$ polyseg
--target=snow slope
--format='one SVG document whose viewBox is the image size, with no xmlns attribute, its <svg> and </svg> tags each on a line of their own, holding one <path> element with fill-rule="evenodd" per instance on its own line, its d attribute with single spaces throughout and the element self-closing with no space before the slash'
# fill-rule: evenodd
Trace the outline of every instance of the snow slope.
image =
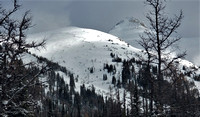
<svg viewBox="0 0 200 117">
<path fill-rule="evenodd" d="M 70 27 L 52 31 L 30 35 L 28 38 L 29 41 L 33 40 L 36 41 L 40 41 L 45 38 L 46 44 L 45 49 L 40 49 L 40 51 L 36 50 L 31 50 L 31 52 L 37 55 L 45 57 L 52 61 L 57 62 L 62 66 L 66 67 L 69 70 L 74 73 L 74 77 L 78 79 L 78 85 L 83 84 L 90 85 L 94 85 L 98 89 L 102 91 L 108 91 L 108 89 L 111 84 L 112 76 L 119 78 L 121 73 L 119 72 L 122 68 L 122 63 L 111 62 L 113 58 L 109 54 L 113 53 L 117 56 L 123 59 L 128 59 L 134 57 L 136 53 L 138 53 L 141 51 L 138 49 L 133 47 L 122 41 L 117 37 L 106 33 L 95 30 L 90 29 L 86 29 L 75 27 Z M 115 65 L 118 72 L 115 74 L 108 74 L 107 70 L 103 70 L 104 64 Z M 107 74 L 109 80 L 103 81 L 103 74 Z M 94 71 L 92 74 L 90 71 L 91 67 Z"/>
<path fill-rule="evenodd" d="M 105 92 L 109 92 L 109 87 L 114 85 L 111 84 L 113 75 L 117 80 L 121 78 L 122 62 L 116 63 L 118 62 L 113 62 L 113 59 L 110 54 L 112 53 L 119 57 L 123 59 L 131 59 L 132 57 L 137 58 L 135 54 L 142 54 L 141 50 L 133 47 L 121 40 L 117 37 L 103 32 L 91 29 L 87 29 L 75 27 L 69 27 L 52 31 L 35 34 L 28 36 L 28 41 L 34 40 L 35 41 L 40 41 L 45 38 L 46 44 L 45 49 L 40 48 L 40 51 L 36 50 L 31 50 L 31 52 L 39 56 L 42 56 L 54 62 L 58 62 L 60 65 L 65 67 L 73 73 L 74 73 L 75 78 L 79 80 L 76 82 L 77 88 L 83 83 L 87 86 L 94 85 L 97 91 Z M 116 74 L 110 73 L 103 69 L 105 64 L 111 65 L 115 65 L 116 69 Z M 189 67 L 187 68 L 193 67 L 197 67 L 193 64 L 185 60 L 179 60 L 180 65 L 179 65 L 182 70 L 183 65 Z M 136 20 L 134 26 L 136 27 L 133 32 L 133 33 L 138 35 L 145 27 L 139 26 Z M 108 78 L 107 80 L 103 80 L 103 74 L 106 74 Z M 69 81 L 69 78 L 66 76 L 62 76 L 68 79 L 64 81 Z M 132 26 L 126 29 L 128 31 Z M 137 67 L 135 67 L 135 68 L 137 72 Z M 120 29 L 115 28 L 119 31 Z M 135 38 L 137 39 L 137 35 Z M 93 70 L 91 73 L 91 69 Z M 132 32 L 127 32 L 130 33 Z M 200 91 L 200 86 L 199 89 Z"/>
<path fill-rule="evenodd" d="M 143 49 L 138 43 L 137 41 L 140 39 L 139 35 L 140 35 L 146 30 L 148 30 L 148 28 L 146 28 L 145 24 L 140 21 L 137 19 L 133 17 L 127 17 L 123 20 L 122 20 L 115 25 L 108 33 L 116 36 L 120 38 L 131 45 L 132 46 L 141 49 Z M 178 61 L 179 63 L 179 69 L 182 69 L 184 65 L 185 66 L 188 67 L 187 71 L 196 71 L 191 75 L 194 76 L 200 74 L 200 72 L 199 68 L 194 64 L 193 63 L 186 60 L 179 59 Z M 184 51 L 187 49 L 189 53 L 186 53 L 190 56 L 192 54 L 189 54 L 195 52 L 193 51 L 198 51 L 196 48 L 195 50 L 189 46 L 184 45 L 189 43 L 188 42 L 192 40 L 197 40 L 195 39 L 187 39 L 183 38 L 179 44 L 180 44 L 180 49 Z M 195 83 L 198 89 L 200 90 L 200 83 L 197 81 L 195 81 Z M 172 53 L 172 54 L 167 57 L 169 57 L 173 56 L 173 54 L 175 54 L 177 53 Z M 197 69 L 198 68 L 198 70 L 192 70 L 193 68 Z M 191 58 L 187 56 L 185 56 L 188 58 Z M 186 71 L 181 71 L 184 72 Z"/>
</svg>

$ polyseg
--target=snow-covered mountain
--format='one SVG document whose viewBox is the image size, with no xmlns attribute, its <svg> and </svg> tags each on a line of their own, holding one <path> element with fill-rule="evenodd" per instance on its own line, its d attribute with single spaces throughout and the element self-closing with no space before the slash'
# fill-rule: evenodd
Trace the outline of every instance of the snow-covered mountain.
<svg viewBox="0 0 200 117">
<path fill-rule="evenodd" d="M 40 41 L 45 38 L 46 44 L 45 49 L 40 48 L 40 51 L 36 50 L 31 50 L 31 52 L 39 56 L 41 56 L 58 63 L 60 65 L 65 67 L 72 72 L 77 80 L 76 85 L 80 86 L 80 85 L 84 84 L 88 86 L 94 85 L 96 89 L 102 92 L 108 92 L 109 87 L 112 86 L 112 78 L 113 76 L 121 80 L 122 68 L 122 62 L 124 59 L 129 60 L 133 58 L 138 59 L 136 54 L 142 54 L 142 51 L 132 46 L 130 46 L 135 44 L 133 43 L 130 45 L 120 39 L 118 37 L 99 31 L 91 29 L 87 29 L 75 27 L 67 27 L 69 28 L 64 28 L 52 31 L 29 35 L 28 40 Z M 123 30 L 121 34 L 122 36 L 127 34 L 127 37 L 133 34 L 137 35 L 145 29 L 145 26 L 137 20 L 131 19 L 133 20 L 124 20 L 120 22 L 124 25 L 124 29 L 120 29 L 117 24 L 111 32 L 120 32 L 120 30 Z M 188 68 L 194 68 L 195 65 L 185 60 L 180 60 L 180 69 L 184 66 Z M 113 72 L 108 73 L 108 69 L 105 68 L 106 64 L 109 66 L 111 65 L 117 69 Z M 136 73 L 140 67 L 135 63 L 135 67 Z M 64 74 L 60 73 L 66 78 L 69 84 L 69 77 L 65 76 Z M 103 75 L 107 75 L 107 80 L 103 79 Z M 131 39 L 126 41 L 131 41 L 132 37 L 124 39 Z M 134 39 L 139 39 L 136 35 Z M 120 61 L 116 61 L 119 57 Z M 197 85 L 200 82 L 196 82 Z M 200 87 L 198 85 L 197 87 L 200 89 Z M 198 70 L 195 74 L 199 72 Z"/>
<path fill-rule="evenodd" d="M 127 17 L 123 20 L 122 20 L 115 25 L 108 33 L 116 36 L 120 38 L 126 42 L 127 43 L 134 47 L 139 48 L 141 48 L 137 42 L 137 40 L 141 39 L 140 38 L 139 35 L 141 34 L 147 29 L 144 23 L 137 19 L 133 17 Z"/>
<path fill-rule="evenodd" d="M 124 59 L 130 59 L 140 52 L 140 50 L 129 45 L 115 36 L 99 31 L 90 29 L 86 29 L 75 27 L 69 27 L 53 31 L 30 35 L 28 38 L 30 40 L 41 41 L 39 40 L 46 39 L 46 44 L 45 49 L 40 49 L 40 51 L 32 50 L 31 52 L 39 56 L 41 56 L 53 61 L 54 62 L 58 62 L 58 64 L 65 67 L 73 73 L 78 80 L 77 85 L 83 84 L 90 85 L 94 85 L 98 89 L 104 91 L 108 91 L 109 86 L 111 86 L 111 81 L 113 76 L 120 80 L 122 68 L 122 62 L 115 62 L 114 58 L 115 59 L 119 58 Z M 107 69 L 103 69 L 106 64 L 115 66 L 116 70 L 115 74 L 112 73 L 108 73 Z M 108 78 L 106 81 L 103 80 L 103 74 L 106 74 Z"/>
<path fill-rule="evenodd" d="M 140 40 L 139 34 L 140 36 L 145 30 L 149 30 L 145 25 L 144 23 L 137 19 L 133 17 L 127 17 L 123 20 L 122 20 L 115 25 L 108 33 L 116 36 L 120 38 L 127 43 L 134 47 L 141 49 L 143 49 L 138 43 L 137 41 Z M 187 66 L 191 67 L 191 68 L 195 66 L 197 68 L 193 63 L 186 60 L 181 60 L 180 58 L 180 64 L 179 68 L 182 69 L 183 66 Z M 185 37 L 182 41 L 181 39 L 180 48 L 184 50 L 186 49 L 189 50 L 189 52 L 193 50 L 189 47 L 190 46 L 185 47 L 185 42 L 189 40 L 187 39 L 186 41 Z M 195 81 L 196 85 L 197 83 L 197 87 L 200 91 L 200 83 Z M 200 74 L 200 70 L 196 70 L 198 71 L 194 72 L 194 75 L 199 74 Z M 187 54 L 190 55 L 190 54 L 191 53 Z M 185 49 L 183 49 L 184 47 Z"/>
</svg>

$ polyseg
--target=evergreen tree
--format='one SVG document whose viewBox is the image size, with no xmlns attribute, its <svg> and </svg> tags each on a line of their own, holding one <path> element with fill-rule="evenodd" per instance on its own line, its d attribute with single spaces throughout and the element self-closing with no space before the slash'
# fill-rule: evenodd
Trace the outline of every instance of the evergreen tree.
<svg viewBox="0 0 200 117">
<path fill-rule="evenodd" d="M 127 80 L 131 78 L 130 67 L 128 62 L 126 61 L 123 62 L 122 76 L 122 84 L 125 88 L 126 83 L 127 85 Z"/>
<path fill-rule="evenodd" d="M 134 82 L 131 86 L 130 93 L 130 105 L 131 109 L 130 112 L 130 116 L 140 116 L 140 106 L 141 104 L 140 103 L 139 96 L 138 83 L 136 78 Z"/>
<path fill-rule="evenodd" d="M 127 113 L 126 115 L 126 94 L 127 96 L 126 92 L 127 94 L 126 90 L 124 90 L 123 95 L 123 106 L 122 117 L 126 117 Z"/>
<path fill-rule="evenodd" d="M 74 90 L 75 86 L 74 77 L 72 73 L 70 76 L 70 92 L 73 93 L 74 93 L 75 89 Z"/>
<path fill-rule="evenodd" d="M 112 78 L 112 85 L 113 83 L 115 87 L 116 84 L 116 79 L 114 75 Z"/>
</svg>

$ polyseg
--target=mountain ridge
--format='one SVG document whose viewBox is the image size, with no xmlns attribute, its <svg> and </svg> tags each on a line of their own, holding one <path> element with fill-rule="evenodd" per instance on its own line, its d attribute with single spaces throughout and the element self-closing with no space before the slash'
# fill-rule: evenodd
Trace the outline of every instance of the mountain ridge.
<svg viewBox="0 0 200 117">
<path fill-rule="evenodd" d="M 134 51 L 140 52 L 140 50 L 133 47 L 129 47 L 129 45 L 119 39 L 119 38 L 106 33 L 90 29 L 86 29 L 74 27 L 68 27 L 70 28 L 65 28 L 58 31 L 53 32 L 54 34 L 48 32 L 42 36 L 41 35 L 42 33 L 34 35 L 27 37 L 31 40 L 36 38 L 39 40 L 46 37 L 46 49 L 41 49 L 40 51 L 36 51 L 32 50 L 31 52 L 39 56 L 45 57 L 59 64 L 63 65 L 74 73 L 75 77 L 79 77 L 77 81 L 81 84 L 87 84 L 94 85 L 100 89 L 101 89 L 103 84 L 109 84 L 102 88 L 108 91 L 109 85 L 112 85 L 111 80 L 113 75 L 104 70 L 104 64 L 112 65 L 116 65 L 118 62 L 113 62 L 113 58 L 111 57 L 111 53 L 112 53 L 119 57 L 123 59 L 127 59 L 131 57 Z M 122 63 L 118 63 L 118 67 L 116 66 L 117 71 L 121 71 L 122 67 L 121 68 Z M 108 79 L 107 81 L 103 81 L 103 74 L 107 75 Z M 36 37 L 40 35 L 40 39 Z M 90 72 L 92 68 L 93 73 Z M 116 73 L 114 77 L 117 77 Z"/>
<path fill-rule="evenodd" d="M 67 27 L 69 28 L 64 28 L 53 31 L 46 32 L 32 35 L 28 37 L 29 40 L 38 39 L 38 40 L 46 38 L 46 48 L 39 51 L 31 50 L 31 52 L 39 56 L 42 56 L 59 64 L 69 69 L 77 78 L 79 84 L 84 84 L 93 85 L 102 90 L 107 91 L 112 84 L 112 76 L 116 77 L 117 79 L 121 79 L 122 63 L 123 59 L 128 60 L 134 58 L 138 61 L 137 54 L 143 54 L 141 50 L 131 46 L 117 37 L 103 32 L 91 29 L 87 29 L 75 27 Z M 116 73 L 110 73 L 105 69 L 105 64 L 115 66 Z M 185 66 L 190 67 L 194 67 L 195 65 L 185 60 L 179 60 L 183 61 L 181 67 Z M 108 77 L 106 81 L 103 80 L 103 76 L 105 73 Z M 115 62 L 114 59 L 119 58 L 122 60 L 119 62 Z M 140 69 L 137 66 L 136 69 Z"/>
</svg>

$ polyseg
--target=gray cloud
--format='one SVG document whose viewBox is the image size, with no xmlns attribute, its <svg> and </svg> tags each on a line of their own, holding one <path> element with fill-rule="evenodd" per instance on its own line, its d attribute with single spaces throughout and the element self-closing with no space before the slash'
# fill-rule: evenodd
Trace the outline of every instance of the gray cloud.
<svg viewBox="0 0 200 117">
<path fill-rule="evenodd" d="M 77 1 L 70 3 L 70 18 L 72 25 L 89 28 L 92 28 L 107 32 L 110 29 L 118 22 L 124 18 L 125 17 L 129 16 L 133 16 L 140 19 L 143 19 L 143 10 L 140 6 L 144 6 L 142 2 L 138 1 L 133 2 L 131 1 L 125 1 L 127 2 L 121 1 L 114 1 L 116 2 L 110 1 L 85 1 L 83 2 Z"/>
<path fill-rule="evenodd" d="M 74 25 L 82 27 L 92 28 L 104 31 L 108 31 L 114 24 L 122 19 L 127 16 L 132 16 L 137 18 L 147 23 L 145 18 L 145 14 L 147 11 L 147 6 L 143 5 L 143 1 L 134 1 L 136 0 L 130 1 L 106 1 L 98 0 L 96 1 L 75 1 L 70 4 L 70 8 L 69 10 L 70 14 L 70 18 L 72 25 Z M 182 24 L 179 30 L 180 34 L 184 37 L 199 37 L 199 13 L 200 15 L 199 6 L 199 1 L 197 0 L 188 1 L 184 0 L 172 1 L 172 0 L 168 2 L 167 3 L 167 9 L 166 9 L 170 16 L 174 15 L 172 14 L 177 14 L 182 9 L 184 13 L 184 18 L 182 22 Z M 188 28 L 194 30 L 188 30 Z"/>
<path fill-rule="evenodd" d="M 143 0 L 41 0 L 25 0 L 20 2 L 22 5 L 22 11 L 30 9 L 33 16 L 33 24 L 37 24 L 29 31 L 32 33 L 56 29 L 57 28 L 65 27 L 70 25 L 75 26 L 95 29 L 107 32 L 118 22 L 124 18 L 128 16 L 132 16 L 144 22 L 144 23 L 148 23 L 145 17 L 145 13 L 147 12 L 148 8 L 143 4 Z M 173 14 L 177 14 L 180 9 L 182 9 L 184 13 L 184 18 L 181 26 L 179 30 L 178 29 L 179 34 L 183 37 L 183 41 L 180 43 L 181 49 L 185 49 L 188 50 L 188 54 L 187 58 L 194 62 L 195 55 L 199 55 L 200 45 L 199 47 L 200 38 L 199 34 L 200 30 L 199 31 L 200 25 L 200 5 L 199 0 L 168 0 L 167 5 L 167 9 L 166 9 L 170 16 L 173 16 Z M 7 0 L 3 0 L 4 6 L 9 8 L 11 4 L 8 4 Z"/>
<path fill-rule="evenodd" d="M 58 28 L 65 27 L 70 25 L 69 14 L 67 8 L 69 4 L 69 2 L 61 1 L 58 2 L 54 1 L 25 1 L 27 2 L 23 2 L 23 10 L 27 10 L 30 9 L 33 17 L 33 24 L 35 24 L 35 25 L 31 30 L 32 33 L 56 29 Z"/>
<path fill-rule="evenodd" d="M 61 26 L 66 26 L 71 25 L 76 26 L 96 29 L 107 32 L 113 26 L 119 21 L 128 16 L 132 16 L 146 23 L 145 14 L 147 11 L 147 6 L 145 6 L 143 0 L 140 1 L 138 0 L 109 0 L 57 0 L 59 1 L 51 0 L 34 1 L 32 0 L 19 1 L 23 6 L 23 10 L 30 9 L 32 13 L 33 17 L 33 21 L 36 25 L 35 29 L 39 31 L 46 30 L 50 30 L 55 28 L 59 28 Z M 178 32 L 184 37 L 199 37 L 199 29 L 200 25 L 199 20 L 200 8 L 199 0 L 169 0 L 167 3 L 167 11 L 170 15 L 173 14 L 177 14 L 180 9 L 182 9 L 184 13 L 184 18 L 181 26 Z"/>
<path fill-rule="evenodd" d="M 199 31 L 200 23 L 200 1 L 198 0 L 190 0 L 192 1 L 186 0 L 179 1 L 181 0 L 177 1 L 171 1 L 170 3 L 170 1 L 166 4 L 168 5 L 167 8 L 167 12 L 169 12 L 171 14 L 178 14 L 180 9 L 182 9 L 183 10 L 184 18 L 183 20 L 179 31 L 183 37 L 199 37 L 199 35 L 200 29 Z"/>
<path fill-rule="evenodd" d="M 83 2 L 79 1 L 75 1 L 70 4 L 69 13 L 70 11 L 70 18 L 71 24 L 76 26 L 96 29 L 107 32 L 110 29 L 118 22 L 125 17 L 130 16 L 137 18 L 147 24 L 148 23 L 145 17 L 146 12 L 148 12 L 148 7 L 143 4 L 143 1 L 85 1 Z M 197 0 L 180 0 L 172 1 L 172 0 L 167 2 L 167 4 L 166 11 L 168 15 L 173 17 L 175 13 L 177 15 L 182 8 L 184 14 L 184 18 L 180 27 L 178 31 L 178 34 L 183 37 L 182 41 L 180 43 L 180 50 L 186 50 L 187 54 L 186 59 L 188 59 L 192 61 L 196 60 L 196 56 L 198 56 L 200 52 L 199 49 L 199 31 L 200 24 L 199 21 L 199 16 L 200 12 L 199 7 L 199 1 Z"/>
</svg>

